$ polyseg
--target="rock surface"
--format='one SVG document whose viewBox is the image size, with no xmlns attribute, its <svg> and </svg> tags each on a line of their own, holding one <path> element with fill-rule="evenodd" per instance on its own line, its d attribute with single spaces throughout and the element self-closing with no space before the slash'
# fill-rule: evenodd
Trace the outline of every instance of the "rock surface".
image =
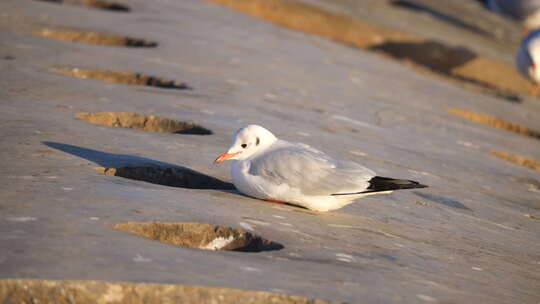
<svg viewBox="0 0 540 304">
<path fill-rule="evenodd" d="M 513 54 L 519 41 L 519 26 L 484 10 L 476 1 L 337 1 L 309 0 L 311 24 L 321 24 L 317 16 L 334 16 L 326 34 L 338 23 L 356 26 L 352 32 L 370 28 L 382 35 L 377 48 L 333 38 L 293 23 L 281 26 L 242 12 L 259 11 L 258 0 L 125 1 L 114 5 L 128 9 L 110 10 L 86 7 L 83 1 L 62 1 L 0 0 L 0 103 L 2 148 L 0 152 L 0 279 L 37 279 L 0 281 L 0 298 L 21 296 L 23 285 L 39 293 L 43 286 L 82 284 L 113 285 L 120 281 L 164 284 L 206 286 L 268 292 L 349 303 L 537 303 L 540 299 L 540 172 L 536 166 L 540 159 L 540 101 L 525 94 L 531 84 L 517 75 L 513 67 Z M 245 197 L 230 188 L 229 165 L 212 165 L 212 161 L 229 147 L 234 130 L 247 123 L 259 123 L 286 140 L 304 142 L 339 158 L 360 162 L 382 176 L 418 180 L 429 188 L 368 197 L 335 212 L 320 214 Z M 202 223 L 245 231 L 282 245 L 283 249 L 257 252 L 213 251 L 171 245 L 113 228 L 125 222 Z M 136 113 L 205 127 L 206 134 L 161 133 L 93 124 L 76 118 L 78 113 Z M 75 29 L 157 42 L 157 47 L 137 48 L 52 39 L 35 32 L 45 28 Z M 151 75 L 188 86 L 188 90 L 79 78 L 54 72 L 61 67 Z M 306 7 L 284 11 L 289 2 L 271 0 L 274 10 L 298 20 Z M 413 54 L 425 50 L 442 54 L 421 62 Z"/>
<path fill-rule="evenodd" d="M 332 304 L 329 302 L 309 299 L 304 297 L 280 295 L 273 293 L 238 290 L 225 288 L 139 283 L 87 281 L 62 281 L 40 280 L 15 280 L 11 279 L 0 281 L 0 302 L 5 303 L 55 303 L 59 304 L 70 303 L 91 303 L 100 304 L 123 303 L 139 304 L 184 303 L 221 303 L 225 304 L 246 303 L 272 303 L 295 304 Z"/>
</svg>

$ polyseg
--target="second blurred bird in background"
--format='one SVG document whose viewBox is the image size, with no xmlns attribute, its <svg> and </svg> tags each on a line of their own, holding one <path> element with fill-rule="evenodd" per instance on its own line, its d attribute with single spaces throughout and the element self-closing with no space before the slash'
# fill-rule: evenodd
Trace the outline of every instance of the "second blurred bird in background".
<svg viewBox="0 0 540 304">
<path fill-rule="evenodd" d="M 485 0 L 485 3 L 488 8 L 493 11 L 504 16 L 511 18 L 521 23 L 523 27 L 527 30 L 532 30 L 540 26 L 540 0 Z"/>
<path fill-rule="evenodd" d="M 519 72 L 524 76 L 528 78 L 534 82 L 531 91 L 531 95 L 536 96 L 538 88 L 540 81 L 540 71 L 537 63 L 540 62 L 540 29 L 536 29 L 528 34 L 528 36 L 524 38 L 519 49 L 517 53 L 516 60 L 517 67 Z"/>
<path fill-rule="evenodd" d="M 533 82 L 530 93 L 532 96 L 536 96 L 540 81 L 540 72 L 537 66 L 537 62 L 540 62 L 540 29 L 540 0 L 484 0 L 485 5 L 491 10 L 501 15 L 519 22 L 523 29 L 523 39 L 516 56 L 516 63 L 518 71 L 524 76 Z"/>
</svg>

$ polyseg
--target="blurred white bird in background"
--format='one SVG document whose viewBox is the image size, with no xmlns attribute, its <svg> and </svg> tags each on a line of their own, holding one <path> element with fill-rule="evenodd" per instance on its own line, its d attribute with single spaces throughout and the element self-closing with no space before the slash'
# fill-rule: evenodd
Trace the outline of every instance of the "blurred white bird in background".
<svg viewBox="0 0 540 304">
<path fill-rule="evenodd" d="M 538 65 L 540 62 L 540 28 L 529 33 L 527 37 L 523 40 L 519 49 L 517 53 L 516 60 L 517 67 L 520 73 L 524 76 L 533 81 L 533 86 L 531 90 L 531 95 L 536 96 L 537 91 L 538 87 L 538 83 L 540 83 L 540 68 Z"/>
<path fill-rule="evenodd" d="M 516 56 L 516 63 L 518 71 L 524 76 L 532 81 L 533 85 L 530 92 L 531 96 L 536 96 L 540 81 L 540 73 L 538 65 L 540 62 L 540 29 L 540 0 L 485 0 L 486 6 L 491 10 L 502 15 L 513 19 L 520 23 L 524 28 L 524 37 Z"/>
</svg>

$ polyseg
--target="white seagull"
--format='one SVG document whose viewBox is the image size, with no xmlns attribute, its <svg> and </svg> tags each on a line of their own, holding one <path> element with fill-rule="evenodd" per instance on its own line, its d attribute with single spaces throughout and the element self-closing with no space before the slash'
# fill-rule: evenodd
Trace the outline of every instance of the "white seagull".
<svg viewBox="0 0 540 304">
<path fill-rule="evenodd" d="M 231 171 L 233 182 L 237 189 L 245 195 L 277 203 L 285 203 L 323 212 L 338 209 L 351 203 L 356 199 L 369 195 L 381 193 L 387 193 L 400 189 L 422 188 L 427 187 L 414 181 L 388 178 L 378 176 L 371 170 L 354 162 L 337 160 L 305 144 L 288 142 L 277 138 L 269 130 L 257 125 L 248 125 L 239 129 L 234 136 L 232 145 L 229 150 L 218 157 L 214 162 L 219 163 L 229 159 L 233 160 Z"/>
<path fill-rule="evenodd" d="M 536 65 L 540 62 L 540 29 L 530 32 L 527 37 L 523 40 L 519 49 L 516 56 L 516 64 L 519 71 L 522 75 L 533 81 L 533 86 L 531 89 L 531 95 L 536 96 L 536 92 L 538 88 L 538 84 L 540 81 L 540 67 Z"/>
</svg>

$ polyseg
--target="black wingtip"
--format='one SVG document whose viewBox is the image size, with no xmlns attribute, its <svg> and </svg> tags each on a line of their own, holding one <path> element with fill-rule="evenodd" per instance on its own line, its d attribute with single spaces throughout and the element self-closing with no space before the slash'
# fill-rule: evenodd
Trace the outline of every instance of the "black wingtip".
<svg viewBox="0 0 540 304">
<path fill-rule="evenodd" d="M 376 176 L 369 180 L 369 185 L 365 192 L 376 192 L 393 190 L 406 189 L 422 188 L 426 188 L 427 186 L 415 181 L 409 180 L 396 179 L 378 176 Z"/>
<path fill-rule="evenodd" d="M 378 176 L 376 176 L 368 181 L 369 185 L 367 189 L 363 191 L 359 192 L 351 193 L 343 193 L 333 194 L 334 196 L 345 195 L 351 195 L 367 193 L 380 192 L 405 189 L 425 188 L 429 186 L 427 186 L 415 181 L 409 180 L 396 179 Z"/>
</svg>

